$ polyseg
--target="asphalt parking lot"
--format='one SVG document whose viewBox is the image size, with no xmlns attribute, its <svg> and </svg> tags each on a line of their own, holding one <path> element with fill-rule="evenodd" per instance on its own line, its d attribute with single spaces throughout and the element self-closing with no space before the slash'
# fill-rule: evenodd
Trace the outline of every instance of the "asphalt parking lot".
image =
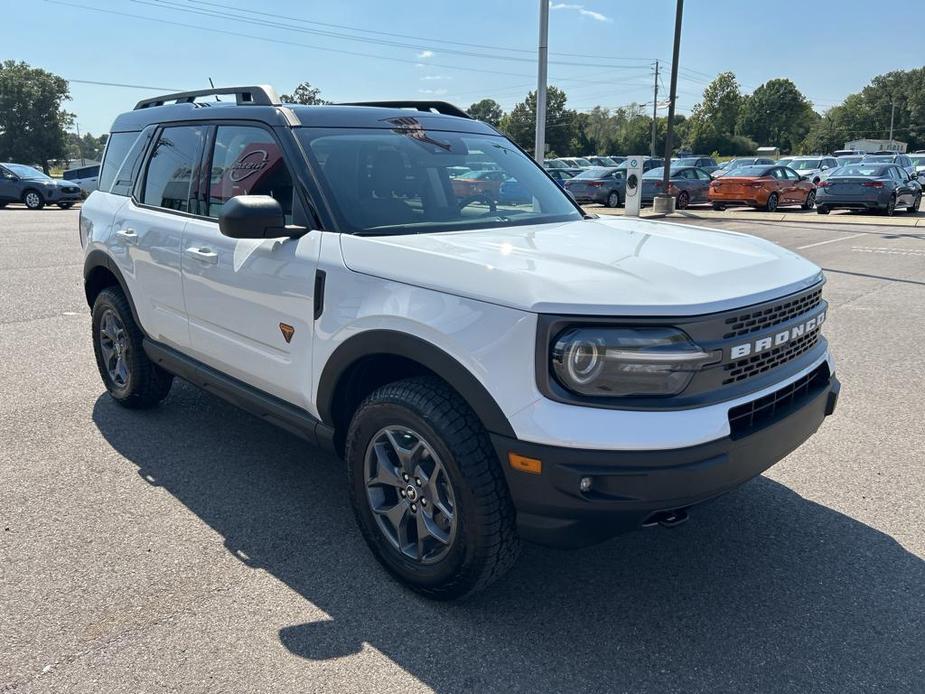
<svg viewBox="0 0 925 694">
<path fill-rule="evenodd" d="M 511 575 L 465 604 L 434 604 L 417 597 L 386 578 L 362 542 L 349 507 L 341 462 L 179 381 L 162 407 L 145 413 L 120 409 L 106 396 L 94 364 L 77 231 L 78 211 L 0 209 L 0 600 L 0 692 L 407 692 L 411 691 L 794 692 L 925 692 L 925 349 L 925 229 L 739 219 L 681 220 L 760 235 L 810 257 L 828 271 L 826 328 L 843 386 L 839 408 L 814 438 L 763 476 L 696 512 L 683 527 L 642 531 L 573 553 L 529 546 Z"/>
</svg>

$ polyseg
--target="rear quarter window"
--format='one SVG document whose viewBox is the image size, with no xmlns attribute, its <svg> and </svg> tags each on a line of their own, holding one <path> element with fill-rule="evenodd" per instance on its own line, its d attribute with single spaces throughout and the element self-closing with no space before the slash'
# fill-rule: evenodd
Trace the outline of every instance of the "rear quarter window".
<svg viewBox="0 0 925 694">
<path fill-rule="evenodd" d="M 108 139 L 100 173 L 98 185 L 100 190 L 109 192 L 116 176 L 132 146 L 139 137 L 140 132 L 112 133 Z"/>
</svg>

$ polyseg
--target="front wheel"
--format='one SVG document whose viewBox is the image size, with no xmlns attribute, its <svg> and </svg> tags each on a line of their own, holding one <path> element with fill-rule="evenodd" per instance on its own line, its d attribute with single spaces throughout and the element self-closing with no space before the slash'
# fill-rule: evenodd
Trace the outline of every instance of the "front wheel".
<svg viewBox="0 0 925 694">
<path fill-rule="evenodd" d="M 921 193 L 915 197 L 915 198 L 911 206 L 906 209 L 910 213 L 916 213 L 919 209 L 921 202 Z"/>
<path fill-rule="evenodd" d="M 607 197 L 605 205 L 610 208 L 615 208 L 619 206 L 620 202 L 620 198 L 618 192 L 612 190 Z"/>
<path fill-rule="evenodd" d="M 812 190 L 808 192 L 804 202 L 801 206 L 803 210 L 811 210 L 815 206 L 816 202 L 816 192 Z"/>
<path fill-rule="evenodd" d="M 773 212 L 777 210 L 778 204 L 778 197 L 777 193 L 771 193 L 764 207 L 764 211 Z"/>
<path fill-rule="evenodd" d="M 712 209 L 715 211 L 724 211 L 726 208 L 726 206 L 719 203 L 714 202 L 713 204 L 712 202 Z"/>
<path fill-rule="evenodd" d="M 830 213 L 830 209 L 829 207 L 824 205 L 821 205 L 817 207 L 817 213 L 822 215 L 826 215 Z"/>
<path fill-rule="evenodd" d="M 883 212 L 887 216 L 894 216 L 896 205 L 896 196 L 891 196 Z"/>
<path fill-rule="evenodd" d="M 42 209 L 45 205 L 45 201 L 41 194 L 34 190 L 28 190 L 23 194 L 22 202 L 31 210 L 37 210 Z"/>
<path fill-rule="evenodd" d="M 95 300 L 92 311 L 92 330 L 94 350 L 100 375 L 109 393 L 116 402 L 128 408 L 139 409 L 153 407 L 166 397 L 171 387 L 173 377 L 150 360 L 143 348 L 143 334 L 133 318 L 129 304 L 121 290 L 113 287 L 102 290 Z"/>
<path fill-rule="evenodd" d="M 499 462 L 485 429 L 467 404 L 446 383 L 424 376 L 392 383 L 375 390 L 358 408 L 347 432 L 346 453 L 351 501 L 361 532 L 377 560 L 399 581 L 430 598 L 445 600 L 460 598 L 482 589 L 503 575 L 515 562 L 519 549 L 514 510 Z"/>
</svg>

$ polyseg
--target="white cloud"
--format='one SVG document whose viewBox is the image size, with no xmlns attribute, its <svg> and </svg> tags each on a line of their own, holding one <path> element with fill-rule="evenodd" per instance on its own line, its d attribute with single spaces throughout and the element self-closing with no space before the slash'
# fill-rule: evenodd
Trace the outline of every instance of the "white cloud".
<svg viewBox="0 0 925 694">
<path fill-rule="evenodd" d="M 550 2 L 550 10 L 570 10 L 578 12 L 582 16 L 586 16 L 600 22 L 612 22 L 612 19 L 601 13 L 591 10 L 586 9 L 583 5 L 563 3 L 554 3 Z"/>
<path fill-rule="evenodd" d="M 422 60 L 427 59 L 433 57 L 433 51 L 429 50 L 425 50 L 416 54 L 417 58 Z"/>
<path fill-rule="evenodd" d="M 444 81 L 453 79 L 449 76 L 441 75 L 426 75 L 420 78 L 426 81 Z"/>
<path fill-rule="evenodd" d="M 447 94 L 448 90 L 443 88 L 438 89 L 419 89 L 418 93 L 430 95 L 441 96 Z"/>
</svg>

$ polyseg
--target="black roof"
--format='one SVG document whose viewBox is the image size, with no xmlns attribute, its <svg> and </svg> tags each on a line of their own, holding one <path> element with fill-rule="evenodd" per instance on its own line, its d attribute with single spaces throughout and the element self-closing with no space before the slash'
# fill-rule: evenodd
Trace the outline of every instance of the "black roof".
<svg viewBox="0 0 925 694">
<path fill-rule="evenodd" d="M 466 116 L 464 112 L 450 104 L 434 101 L 398 101 L 332 105 L 314 105 L 280 104 L 272 89 L 267 87 L 231 87 L 165 95 L 140 101 L 133 110 L 119 115 L 111 127 L 112 132 L 138 131 L 151 124 L 217 119 L 257 121 L 274 127 L 333 127 L 390 129 L 400 125 L 418 125 L 429 130 L 441 130 L 483 134 L 497 134 L 496 130 L 489 125 Z M 232 95 L 235 100 L 215 101 L 196 101 L 197 98 L 215 97 L 219 95 Z M 396 119 L 403 119 L 403 123 L 396 123 Z"/>
</svg>

